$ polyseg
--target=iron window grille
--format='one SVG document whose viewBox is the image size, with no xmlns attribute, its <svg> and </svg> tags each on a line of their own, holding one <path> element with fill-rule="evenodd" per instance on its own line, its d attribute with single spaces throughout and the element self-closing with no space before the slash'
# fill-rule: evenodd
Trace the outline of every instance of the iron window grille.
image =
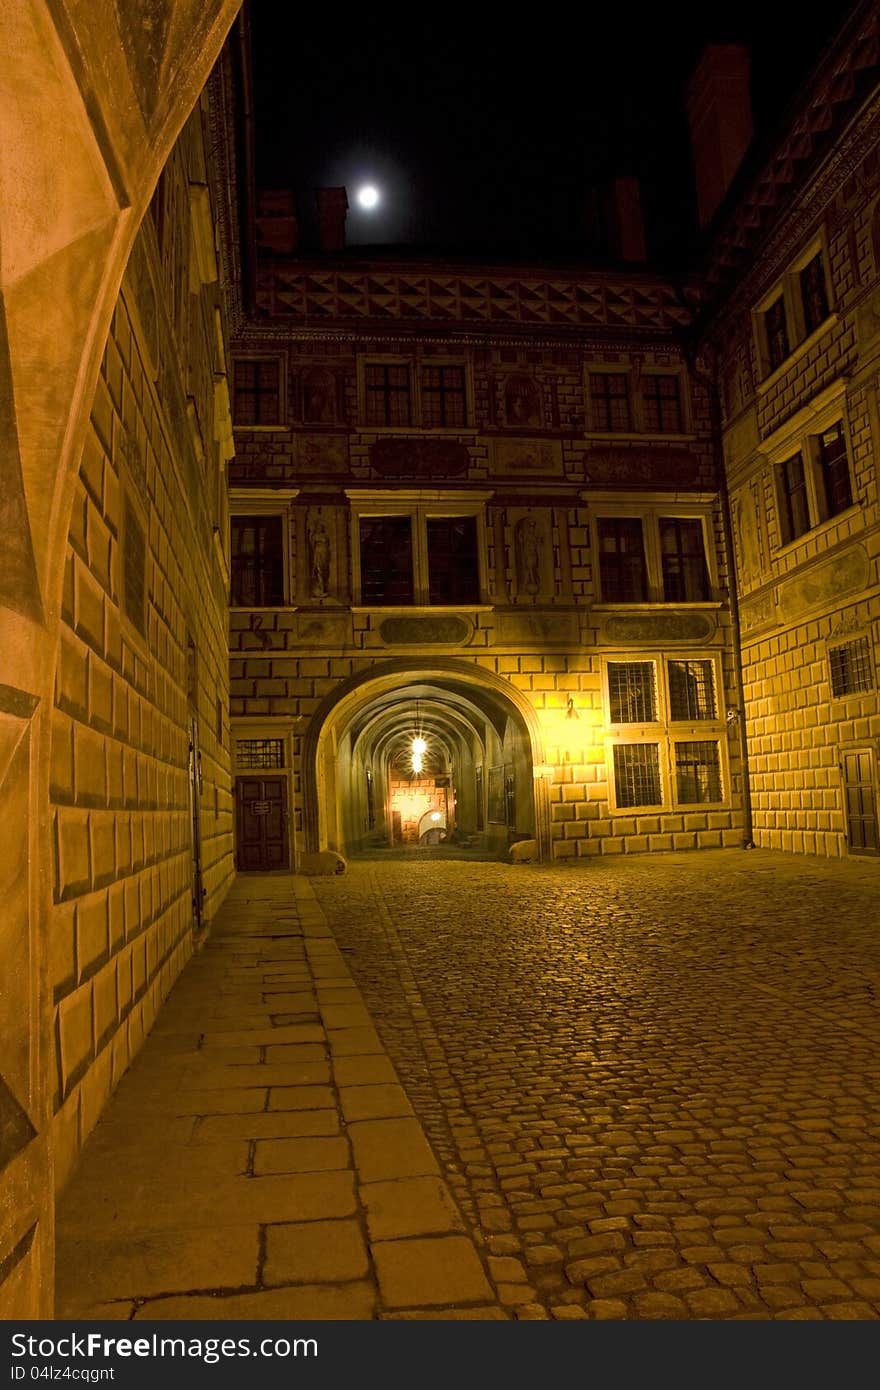
<svg viewBox="0 0 880 1390">
<path fill-rule="evenodd" d="M 666 663 L 669 689 L 670 718 L 677 721 L 694 720 L 708 720 L 717 718 L 713 668 L 713 662 L 704 660 L 670 660 Z"/>
<path fill-rule="evenodd" d="M 679 377 L 675 375 L 653 373 L 643 376 L 642 381 L 643 424 L 646 431 L 658 433 L 682 433 L 682 412 Z"/>
<path fill-rule="evenodd" d="M 675 743 L 675 763 L 678 801 L 682 804 L 692 804 L 722 801 L 720 754 L 719 745 L 716 741 L 707 740 Z"/>
<path fill-rule="evenodd" d="M 608 675 L 610 719 L 611 724 L 656 722 L 657 718 L 657 705 L 655 671 L 654 662 L 608 662 Z"/>
<path fill-rule="evenodd" d="M 234 362 L 233 414 L 235 426 L 274 425 L 280 422 L 279 364 L 277 360 L 252 360 L 245 359 Z"/>
<path fill-rule="evenodd" d="M 659 759 L 659 744 L 616 744 L 613 750 L 616 805 L 620 808 L 662 805 L 662 798 Z"/>
<path fill-rule="evenodd" d="M 253 769 L 284 768 L 284 740 L 270 738 L 262 739 L 253 738 L 236 740 L 236 763 L 241 768 Z"/>
<path fill-rule="evenodd" d="M 831 648 L 828 653 L 832 692 L 833 696 L 839 697 L 872 690 L 874 686 L 874 675 L 872 667 L 870 644 L 867 637 L 861 637 Z"/>
<path fill-rule="evenodd" d="M 590 395 L 592 407 L 592 420 L 593 428 L 601 432 L 623 432 L 631 430 L 631 423 L 628 384 L 628 379 L 625 373 L 590 373 Z"/>
</svg>

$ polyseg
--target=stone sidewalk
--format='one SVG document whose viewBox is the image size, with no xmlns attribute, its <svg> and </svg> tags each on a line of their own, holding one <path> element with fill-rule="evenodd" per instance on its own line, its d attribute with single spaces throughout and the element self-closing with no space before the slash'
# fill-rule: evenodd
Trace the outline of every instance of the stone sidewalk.
<svg viewBox="0 0 880 1390">
<path fill-rule="evenodd" d="M 250 1319 L 505 1318 L 482 1261 L 307 880 L 291 876 L 238 878 L 204 948 L 190 963 L 88 1142 L 58 1205 L 56 1317 L 67 1319 Z"/>
</svg>

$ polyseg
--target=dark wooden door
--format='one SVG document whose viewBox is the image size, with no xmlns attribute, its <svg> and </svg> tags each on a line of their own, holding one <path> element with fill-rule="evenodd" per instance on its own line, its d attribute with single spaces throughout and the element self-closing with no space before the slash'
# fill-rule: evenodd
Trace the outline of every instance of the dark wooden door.
<svg viewBox="0 0 880 1390">
<path fill-rule="evenodd" d="M 289 870 L 290 862 L 287 805 L 287 784 L 285 776 L 240 776 L 236 781 L 237 868 L 243 871 Z"/>
<path fill-rule="evenodd" d="M 874 774 L 874 761 L 872 751 L 867 749 L 845 751 L 842 756 L 848 846 L 851 853 L 866 854 L 880 854 L 880 841 L 878 835 L 876 788 Z"/>
</svg>

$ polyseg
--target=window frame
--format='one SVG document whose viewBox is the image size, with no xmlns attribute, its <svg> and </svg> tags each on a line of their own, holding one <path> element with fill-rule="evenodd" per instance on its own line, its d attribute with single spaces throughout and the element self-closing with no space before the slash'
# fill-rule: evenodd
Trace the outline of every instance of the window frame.
<svg viewBox="0 0 880 1390">
<path fill-rule="evenodd" d="M 809 241 L 804 248 L 759 300 L 752 311 L 753 331 L 759 366 L 759 391 L 791 365 L 836 319 L 836 312 L 826 236 L 824 230 Z M 827 310 L 825 317 L 811 328 L 808 323 L 803 300 L 801 277 L 816 258 L 820 256 Z M 767 315 L 781 299 L 784 309 L 788 350 L 779 362 L 774 363 L 771 356 L 767 328 Z"/>
<path fill-rule="evenodd" d="M 847 417 L 845 396 L 846 382 L 838 381 L 793 417 L 761 446 L 771 468 L 777 531 L 777 551 L 785 551 L 816 535 L 824 527 L 832 525 L 860 506 L 855 484 L 851 440 Z M 844 446 L 851 502 L 838 511 L 830 512 L 822 457 L 821 436 L 839 426 Z M 797 535 L 791 534 L 787 519 L 789 513 L 785 471 L 791 460 L 799 453 L 802 459 L 809 526 Z"/>
<path fill-rule="evenodd" d="M 253 352 L 233 353 L 231 360 L 231 412 L 234 432 L 245 431 L 271 432 L 286 428 L 287 420 L 286 384 L 287 378 L 285 354 L 279 353 Z M 236 419 L 236 401 L 237 397 L 236 376 L 238 363 L 271 363 L 276 366 L 278 378 L 277 385 L 278 417 L 276 422 L 256 422 L 252 423 L 240 422 Z"/>
<path fill-rule="evenodd" d="M 643 502 L 621 501 L 619 493 L 585 491 L 580 494 L 589 506 L 592 553 L 594 558 L 593 575 L 594 607 L 632 610 L 647 607 L 678 608 L 719 607 L 719 582 L 713 532 L 713 494 L 695 494 L 684 503 L 676 494 L 646 494 Z M 598 524 L 601 519 L 641 519 L 647 578 L 647 599 L 633 601 L 608 599 L 603 596 Z M 697 601 L 667 601 L 664 597 L 664 577 L 660 530 L 660 519 L 700 521 L 702 531 L 703 550 L 708 580 L 709 598 Z"/>
<path fill-rule="evenodd" d="M 464 357 L 444 354 L 417 359 L 398 354 L 364 353 L 357 357 L 358 422 L 361 430 L 390 435 L 397 433 L 408 434 L 425 431 L 432 435 L 451 436 L 474 431 L 474 395 L 471 363 Z M 387 366 L 406 367 L 408 375 L 410 407 L 410 421 L 406 424 L 384 424 L 370 421 L 367 416 L 367 369 L 371 366 Z M 465 420 L 462 424 L 440 425 L 426 424 L 423 402 L 424 383 L 423 371 L 430 368 L 454 368 L 461 371 L 463 380 Z"/>
<path fill-rule="evenodd" d="M 441 434 L 454 434 L 473 429 L 473 398 L 470 365 L 465 359 L 438 355 L 422 359 L 417 363 L 416 378 L 416 407 L 415 412 L 418 423 L 418 428 Z M 455 369 L 461 371 L 464 409 L 464 421 L 460 424 L 440 425 L 426 423 L 424 404 L 425 383 L 423 374 L 426 370 L 435 369 Z"/>
<path fill-rule="evenodd" d="M 609 811 L 612 816 L 625 816 L 698 811 L 705 808 L 729 810 L 732 804 L 732 795 L 721 653 L 716 651 L 671 648 L 645 652 L 631 649 L 610 653 L 602 658 L 601 686 L 603 705 L 607 720 L 605 728 L 606 763 L 609 793 Z M 619 745 L 658 745 L 659 776 L 662 800 L 659 804 L 635 806 L 618 805 L 613 749 Z M 652 664 L 656 719 L 652 721 L 611 723 L 610 669 L 613 665 Z M 669 662 L 711 662 L 715 712 L 713 717 L 680 719 L 672 718 Z M 677 761 L 678 744 L 715 743 L 719 751 L 720 801 L 683 801 L 678 794 Z"/>
<path fill-rule="evenodd" d="M 870 633 L 866 627 L 832 636 L 826 640 L 825 651 L 828 687 L 831 701 L 857 700 L 867 697 L 872 700 L 880 686 L 880 678 L 874 646 Z M 865 644 L 868 670 L 871 682 L 867 687 L 856 690 L 835 692 L 833 678 L 832 652 L 860 644 Z"/>
<path fill-rule="evenodd" d="M 632 374 L 629 364 L 587 363 L 585 369 L 585 398 L 587 418 L 587 433 L 609 438 L 627 437 L 637 433 L 634 406 Z M 624 377 L 628 423 L 625 429 L 609 429 L 598 420 L 592 386 L 592 377 L 613 377 Z"/>
<path fill-rule="evenodd" d="M 411 490 L 345 489 L 350 505 L 350 537 L 352 568 L 352 611 L 411 614 L 420 610 L 432 614 L 482 611 L 491 607 L 488 601 L 488 533 L 486 521 L 486 505 L 493 495 L 491 491 L 428 490 L 424 489 Z M 360 520 L 369 517 L 404 516 L 410 517 L 413 570 L 413 602 L 409 604 L 368 605 L 363 602 L 362 593 L 360 541 Z M 472 517 L 477 518 L 478 602 L 468 604 L 438 605 L 430 604 L 430 577 L 426 521 L 432 517 Z"/>
<path fill-rule="evenodd" d="M 230 612 L 270 612 L 292 608 L 293 584 L 291 570 L 292 554 L 291 543 L 291 504 L 299 493 L 299 489 L 238 489 L 230 494 L 228 523 L 230 560 L 229 573 Z M 282 601 L 275 605 L 233 605 L 231 601 L 233 564 L 231 536 L 233 519 L 246 517 L 277 517 L 281 519 L 282 557 Z"/>
<path fill-rule="evenodd" d="M 686 388 L 686 375 L 680 368 L 643 366 L 639 375 L 638 390 L 636 394 L 638 428 L 640 433 L 653 437 L 666 439 L 686 437 L 691 433 L 691 422 L 689 398 Z M 646 420 L 644 386 L 645 381 L 658 378 L 666 378 L 675 380 L 677 384 L 678 428 L 673 430 L 649 427 Z"/>
</svg>

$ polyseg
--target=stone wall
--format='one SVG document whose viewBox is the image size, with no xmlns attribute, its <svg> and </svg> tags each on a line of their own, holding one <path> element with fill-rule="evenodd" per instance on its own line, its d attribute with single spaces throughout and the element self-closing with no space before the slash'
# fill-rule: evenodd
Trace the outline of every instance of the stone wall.
<svg viewBox="0 0 880 1390">
<path fill-rule="evenodd" d="M 314 773 L 302 760 L 331 701 L 358 676 L 393 659 L 406 660 L 413 680 L 438 658 L 454 658 L 509 684 L 534 715 L 544 746 L 531 749 L 533 762 L 550 764 L 548 851 L 554 858 L 742 844 L 742 777 L 738 733 L 725 714 L 738 706 L 727 595 L 728 573 L 705 387 L 690 375 L 680 350 L 663 332 L 662 313 L 654 306 L 656 337 L 635 347 L 627 330 L 595 340 L 530 342 L 526 331 L 464 344 L 435 327 L 407 337 L 344 330 L 328 338 L 280 321 L 246 325 L 234 340 L 237 362 L 271 364 L 271 418 L 259 425 L 236 425 L 230 491 L 232 513 L 279 514 L 284 534 L 284 603 L 262 608 L 234 607 L 230 618 L 231 712 L 234 728 L 249 738 L 290 731 L 290 792 L 297 849 L 311 845 L 315 833 L 306 785 Z M 361 602 L 355 564 L 358 506 L 417 506 L 454 497 L 454 507 L 479 513 L 484 580 L 482 601 L 467 608 L 434 612 L 425 604 L 391 611 Z M 689 511 L 704 517 L 712 583 L 711 601 L 693 606 L 658 603 L 602 604 L 593 523 L 600 515 L 641 514 L 649 530 L 658 516 Z M 662 706 L 665 662 L 675 659 L 712 660 L 716 681 L 715 719 L 674 725 L 662 711 L 653 727 L 611 727 L 605 670 L 608 660 L 654 663 Z M 662 764 L 663 805 L 650 813 L 622 814 L 612 802 L 614 743 L 656 743 Z M 390 430 L 365 423 L 364 364 L 372 359 L 409 364 L 413 400 L 411 425 Z M 679 807 L 674 788 L 675 741 L 716 741 L 721 751 L 723 793 L 713 805 Z M 454 428 L 428 428 L 419 417 L 419 383 L 437 362 L 462 364 L 468 385 L 466 421 Z M 664 434 L 646 426 L 640 394 L 647 376 L 674 373 L 682 389 L 682 424 Z M 631 425 L 614 431 L 598 427 L 589 379 L 594 370 L 623 374 L 629 382 Z M 320 595 L 314 593 L 309 538 L 318 517 L 327 535 L 329 555 Z M 534 576 L 522 574 L 522 526 L 533 524 L 538 556 Z M 510 418 L 511 392 L 531 391 L 529 424 Z M 321 420 L 310 419 L 309 392 L 316 381 L 321 384 Z M 578 722 L 561 723 L 570 697 L 575 701 Z"/>
<path fill-rule="evenodd" d="M 208 923 L 225 895 L 233 871 L 226 644 L 226 556 L 217 540 L 225 528 L 222 480 L 229 424 L 221 336 L 223 313 L 211 224 L 200 226 L 200 202 L 207 192 L 203 148 L 204 109 L 198 107 L 175 148 L 132 254 L 106 346 L 79 473 L 68 542 L 52 723 L 50 791 L 54 830 L 53 907 L 48 925 L 50 978 L 55 1014 L 53 1049 L 56 1183 L 60 1183 L 194 948 L 198 928 Z M 194 788 L 201 844 L 201 877 L 194 880 Z"/>
<path fill-rule="evenodd" d="M 849 750 L 867 750 L 874 772 L 865 784 L 877 806 L 877 770 L 880 741 L 877 652 L 880 639 L 880 515 L 877 462 L 880 428 L 877 406 L 877 373 L 880 363 L 880 165 L 877 116 L 866 115 L 850 129 L 840 162 L 803 189 L 752 261 L 730 301 L 711 328 L 711 339 L 723 345 L 718 362 L 724 412 L 724 452 L 732 503 L 741 607 L 744 685 L 756 844 L 770 848 L 835 856 L 850 852 L 844 760 Z M 783 529 L 783 464 L 800 449 L 808 459 L 816 435 L 838 420 L 844 430 L 852 505 L 826 516 L 815 505 L 822 488 L 814 463 L 809 526 L 792 539 Z M 788 357 L 771 373 L 761 359 L 760 309 L 784 284 L 796 309 L 798 266 L 816 248 L 822 253 L 829 299 L 827 319 L 801 341 L 794 332 Z M 861 688 L 845 694 L 832 688 L 829 652 L 855 641 L 868 660 Z"/>
</svg>

